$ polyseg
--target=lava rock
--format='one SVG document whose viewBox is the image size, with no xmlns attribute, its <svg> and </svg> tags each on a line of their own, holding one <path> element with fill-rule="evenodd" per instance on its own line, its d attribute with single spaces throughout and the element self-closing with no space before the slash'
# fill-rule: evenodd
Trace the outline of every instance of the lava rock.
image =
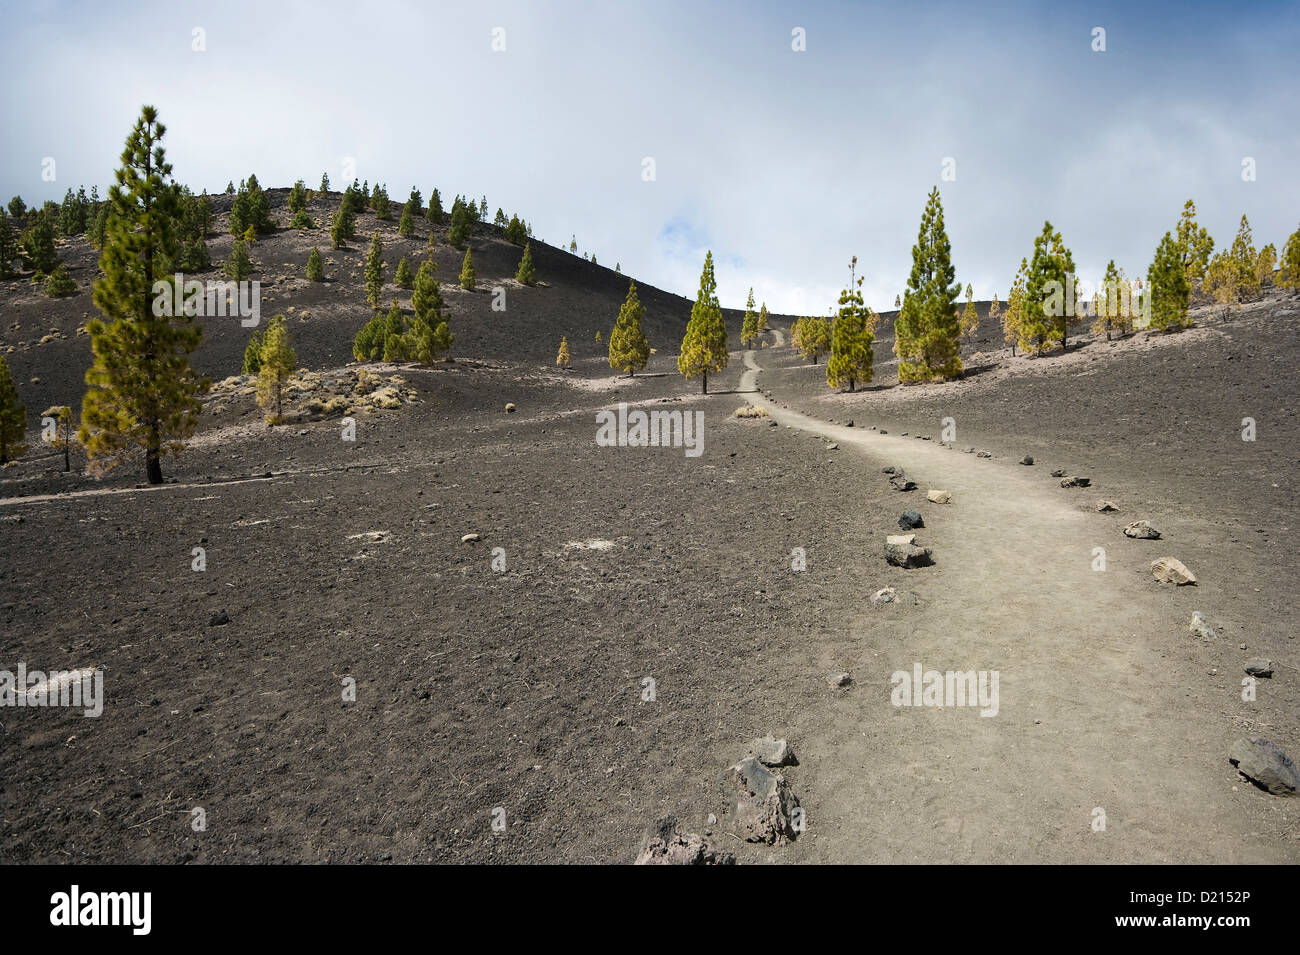
<svg viewBox="0 0 1300 955">
<path fill-rule="evenodd" d="M 1034 463 L 1034 457 L 1027 455 L 1021 459 L 1019 463 L 1026 466 L 1032 466 Z"/>
<path fill-rule="evenodd" d="M 639 865 L 735 865 L 734 855 L 719 848 L 711 838 L 692 833 L 684 835 L 679 832 L 676 817 L 670 815 L 659 820 L 648 832 L 634 864 Z"/>
<path fill-rule="evenodd" d="M 227 610 L 223 609 L 210 615 L 209 626 L 212 627 L 223 626 L 231 623 Z"/>
<path fill-rule="evenodd" d="M 1274 671 L 1272 661 L 1267 660 L 1260 658 L 1256 658 L 1247 661 L 1244 667 L 1244 672 L 1249 675 L 1261 678 L 1272 678 Z"/>
<path fill-rule="evenodd" d="M 799 764 L 792 749 L 784 738 L 778 739 L 770 735 L 752 740 L 749 745 L 748 753 L 756 758 L 764 765 L 768 767 L 779 767 Z"/>
<path fill-rule="evenodd" d="M 1197 611 L 1193 613 L 1191 621 L 1189 625 L 1189 632 L 1196 636 L 1208 639 L 1215 639 L 1218 635 L 1217 630 L 1213 627 L 1204 613 Z"/>
<path fill-rule="evenodd" d="M 1123 530 L 1124 535 L 1130 538 L 1141 539 L 1156 540 L 1161 538 L 1161 533 L 1156 529 L 1146 520 L 1140 520 L 1128 524 Z"/>
<path fill-rule="evenodd" d="M 907 569 L 929 566 L 933 564 L 932 551 L 929 547 L 920 547 L 913 543 L 905 544 L 887 543 L 885 547 L 885 558 L 890 564 Z"/>
<path fill-rule="evenodd" d="M 1262 738 L 1253 740 L 1242 739 L 1234 743 L 1229 755 L 1229 761 L 1236 766 L 1241 775 L 1262 789 L 1272 794 L 1282 796 L 1294 796 L 1300 787 L 1300 773 L 1293 762 L 1276 743 Z"/>
<path fill-rule="evenodd" d="M 938 504 L 947 504 L 951 502 L 951 495 L 949 491 L 933 489 L 927 492 L 927 499 L 932 502 Z"/>
<path fill-rule="evenodd" d="M 1188 568 L 1175 558 L 1169 557 L 1163 557 L 1151 562 L 1151 570 L 1156 580 L 1162 583 L 1172 583 L 1179 585 L 1196 584 L 1197 578 Z"/>
<path fill-rule="evenodd" d="M 770 770 L 754 757 L 747 757 L 729 769 L 724 778 L 724 787 L 732 797 L 732 821 L 736 834 L 747 841 L 775 845 L 783 845 L 794 839 L 796 834 L 791 821 L 792 811 L 800 805 L 783 776 Z"/>
<path fill-rule="evenodd" d="M 912 530 L 924 527 L 923 519 L 921 514 L 913 510 L 909 510 L 902 513 L 899 518 L 898 523 L 899 527 L 904 530 Z"/>
</svg>

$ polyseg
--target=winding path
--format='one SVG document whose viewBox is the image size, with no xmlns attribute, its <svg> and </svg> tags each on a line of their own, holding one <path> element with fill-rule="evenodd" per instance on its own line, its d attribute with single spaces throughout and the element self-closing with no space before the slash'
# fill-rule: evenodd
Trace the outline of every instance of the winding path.
<svg viewBox="0 0 1300 955">
<path fill-rule="evenodd" d="M 1104 515 L 1085 508 L 1106 492 L 1061 489 L 1044 469 L 979 458 L 939 444 L 834 425 L 781 407 L 754 390 L 761 368 L 748 350 L 739 389 L 780 423 L 837 442 L 844 452 L 863 454 L 862 480 L 884 482 L 883 464 L 902 466 L 919 490 L 896 494 L 899 511 L 914 507 L 926 517 L 917 542 L 934 548 L 936 566 L 907 572 L 918 602 L 876 607 L 861 593 L 851 633 L 863 635 L 858 662 L 824 659 L 827 674 L 840 665 L 853 671 L 855 685 L 829 703 L 824 733 L 801 743 L 800 781 L 811 790 L 809 830 L 817 829 L 817 855 L 827 861 L 1220 862 L 1296 861 L 1296 840 L 1279 839 L 1258 822 L 1269 806 L 1226 763 L 1226 741 L 1237 735 L 1225 712 L 1232 704 L 1173 681 L 1152 636 L 1184 630 L 1197 601 L 1195 588 L 1180 588 L 1181 622 L 1153 606 L 1149 561 L 1174 551 L 1167 543 L 1128 540 L 1122 525 L 1142 515 Z M 975 708 L 895 708 L 889 701 L 891 674 L 916 664 L 939 671 L 996 670 L 1000 673 L 999 713 L 983 718 Z M 924 496 L 930 487 L 951 491 L 952 505 L 931 505 Z M 1093 571 L 1093 547 L 1105 547 L 1107 570 Z M 882 560 L 883 540 L 864 548 L 867 560 Z M 1105 812 L 1106 831 L 1092 830 L 1097 809 Z"/>
</svg>

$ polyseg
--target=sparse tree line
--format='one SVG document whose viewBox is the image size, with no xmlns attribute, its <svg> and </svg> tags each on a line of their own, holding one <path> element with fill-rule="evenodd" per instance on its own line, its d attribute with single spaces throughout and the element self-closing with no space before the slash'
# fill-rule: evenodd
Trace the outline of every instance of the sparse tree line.
<svg viewBox="0 0 1300 955">
<path fill-rule="evenodd" d="M 988 315 L 999 322 L 1010 349 L 1041 354 L 1054 348 L 1067 348 L 1070 330 L 1091 316 L 1093 334 L 1107 337 L 1128 335 L 1143 325 L 1159 331 L 1174 331 L 1190 325 L 1188 313 L 1193 300 L 1227 305 L 1257 298 L 1268 284 L 1300 289 L 1300 228 L 1289 238 L 1279 259 L 1273 244 L 1256 251 L 1246 215 L 1231 246 L 1214 253 L 1214 242 L 1204 227 L 1197 224 L 1195 204 L 1188 200 L 1176 228 L 1161 239 L 1145 279 L 1129 280 L 1112 259 L 1099 289 L 1088 299 L 1076 274 L 1073 255 L 1051 223 L 1045 222 L 1029 256 L 1022 260 L 1005 305 L 993 296 Z M 971 284 L 965 286 L 966 303 L 959 316 L 956 303 L 962 289 L 955 276 L 938 188 L 931 191 L 923 213 L 906 290 L 896 298 L 895 351 L 901 383 L 949 379 L 961 375 L 960 337 L 973 337 L 980 325 Z M 840 295 L 838 311 L 828 318 L 799 318 L 793 324 L 791 345 L 813 364 L 827 354 L 827 385 L 850 388 L 872 379 L 874 333 L 879 317 L 862 303 L 855 256 L 850 265 L 850 284 Z"/>
<path fill-rule="evenodd" d="M 994 298 L 989 314 L 1000 319 L 1004 337 L 1013 350 L 1041 354 L 1056 347 L 1067 348 L 1070 329 L 1091 316 L 1091 332 L 1108 340 L 1130 334 L 1140 327 L 1169 332 L 1190 326 L 1189 309 L 1196 302 L 1230 305 L 1258 298 L 1267 285 L 1300 288 L 1300 228 L 1286 242 L 1280 262 L 1274 244 L 1256 251 L 1247 217 L 1243 214 L 1232 246 L 1214 252 L 1214 241 L 1204 226 L 1197 224 L 1195 203 L 1188 199 L 1174 230 L 1164 233 L 1145 277 L 1131 280 L 1110 260 L 1100 287 L 1087 299 L 1074 272 L 1073 256 L 1049 221 L 1035 241 L 1032 256 L 1021 261 L 1003 312 Z"/>
<path fill-rule="evenodd" d="M 62 204 L 51 202 L 33 211 L 17 196 L 0 213 L 0 278 L 17 278 L 15 259 L 52 295 L 76 293 L 76 284 L 59 260 L 55 237 L 85 235 L 101 255 L 93 299 L 101 317 L 87 323 L 93 355 L 76 435 L 96 473 L 142 458 L 149 482 L 161 483 L 163 457 L 179 453 L 194 430 L 209 381 L 195 373 L 189 360 L 203 332 L 186 314 L 154 315 L 155 285 L 174 283 L 175 274 L 211 271 L 212 203 L 206 192 L 198 196 L 174 180 L 161 142 L 166 131 L 153 107 L 145 107 L 129 136 L 108 199 L 69 190 Z M 394 282 L 411 293 L 411 317 L 395 302 L 385 314 L 378 309 L 385 273 L 382 241 L 376 231 L 366 261 L 366 297 L 376 312 L 355 338 L 354 353 L 358 359 L 432 362 L 451 348 L 452 340 L 431 255 L 414 273 L 404 257 L 397 266 Z M 243 373 L 257 376 L 257 398 L 271 425 L 283 421 L 283 398 L 297 364 L 284 315 L 276 315 L 263 333 L 254 333 L 245 349 Z M 229 232 L 236 238 L 223 268 L 228 277 L 241 282 L 254 271 L 248 248 L 280 228 L 255 174 L 235 185 L 232 179 L 225 190 L 230 199 Z M 400 213 L 398 234 L 410 238 L 421 215 L 432 226 L 447 225 L 447 242 L 466 251 L 459 282 L 467 290 L 477 287 L 470 241 L 475 226 L 487 219 L 487 201 L 456 197 L 448 214 L 435 188 L 427 207 L 414 187 Z M 338 249 L 356 236 L 357 216 L 365 210 L 388 222 L 395 214 L 385 186 L 354 183 L 343 192 L 330 224 L 331 244 Z M 23 455 L 26 412 L 6 362 L 0 356 L 0 465 Z M 526 221 L 498 210 L 493 222 L 511 243 L 523 247 L 515 280 L 530 287 L 538 281 L 529 240 L 533 230 Z M 299 179 L 288 192 L 289 229 L 315 230 L 307 205 L 316 196 Z M 67 449 L 71 442 L 72 409 L 64 407 L 46 413 L 59 423 L 49 444 Z M 313 248 L 306 263 L 308 280 L 326 280 L 320 248 Z M 329 192 L 328 176 L 322 176 L 319 195 Z"/>
</svg>

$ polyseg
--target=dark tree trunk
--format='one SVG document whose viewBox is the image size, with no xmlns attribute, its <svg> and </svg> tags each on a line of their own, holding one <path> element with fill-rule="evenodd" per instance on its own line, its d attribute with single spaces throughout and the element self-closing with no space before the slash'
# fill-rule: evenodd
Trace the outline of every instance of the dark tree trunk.
<svg viewBox="0 0 1300 955">
<path fill-rule="evenodd" d="M 146 460 L 148 484 L 157 485 L 164 483 L 161 468 L 159 448 L 151 448 L 147 450 Z"/>
<path fill-rule="evenodd" d="M 702 393 L 707 395 L 707 389 L 708 373 L 706 368 L 703 373 L 703 389 Z"/>
</svg>

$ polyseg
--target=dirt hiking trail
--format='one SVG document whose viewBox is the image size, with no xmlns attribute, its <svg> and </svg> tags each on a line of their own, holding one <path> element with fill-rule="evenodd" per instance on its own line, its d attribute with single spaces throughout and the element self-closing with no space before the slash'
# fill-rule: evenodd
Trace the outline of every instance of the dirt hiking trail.
<svg viewBox="0 0 1300 955">
<path fill-rule="evenodd" d="M 802 799 L 811 807 L 807 830 L 818 834 L 813 860 L 849 862 L 1280 862 L 1297 860 L 1296 840 L 1277 836 L 1266 797 L 1237 776 L 1226 759 L 1228 744 L 1241 733 L 1222 713 L 1229 701 L 1207 698 L 1196 689 L 1195 668 L 1162 655 L 1151 636 L 1185 629 L 1198 600 L 1195 586 L 1179 588 L 1187 613 L 1177 622 L 1153 608 L 1155 583 L 1148 566 L 1157 557 L 1177 554 L 1176 543 L 1125 539 L 1119 529 L 1142 514 L 1100 514 L 1094 508 L 1108 488 L 1062 489 L 1045 468 L 982 458 L 933 442 L 829 424 L 781 407 L 754 390 L 761 368 L 748 350 L 739 391 L 779 423 L 838 443 L 841 454 L 861 455 L 862 481 L 887 481 L 883 466 L 901 466 L 918 489 L 896 494 L 898 512 L 915 508 L 925 517 L 916 542 L 934 549 L 935 566 L 908 570 L 909 593 L 899 588 L 897 604 L 874 606 L 864 592 L 846 626 L 859 658 L 823 660 L 827 675 L 843 668 L 855 678 L 848 690 L 828 691 L 824 731 L 800 742 Z M 928 671 L 999 671 L 998 712 L 983 718 L 978 707 L 894 707 L 891 674 L 919 663 Z M 883 561 L 884 533 L 904 533 L 894 524 L 862 547 L 865 559 Z M 948 506 L 927 502 L 929 488 L 951 492 Z M 1094 547 L 1105 547 L 1106 570 L 1093 571 Z M 1105 813 L 1105 831 L 1093 831 L 1100 811 Z"/>
</svg>

